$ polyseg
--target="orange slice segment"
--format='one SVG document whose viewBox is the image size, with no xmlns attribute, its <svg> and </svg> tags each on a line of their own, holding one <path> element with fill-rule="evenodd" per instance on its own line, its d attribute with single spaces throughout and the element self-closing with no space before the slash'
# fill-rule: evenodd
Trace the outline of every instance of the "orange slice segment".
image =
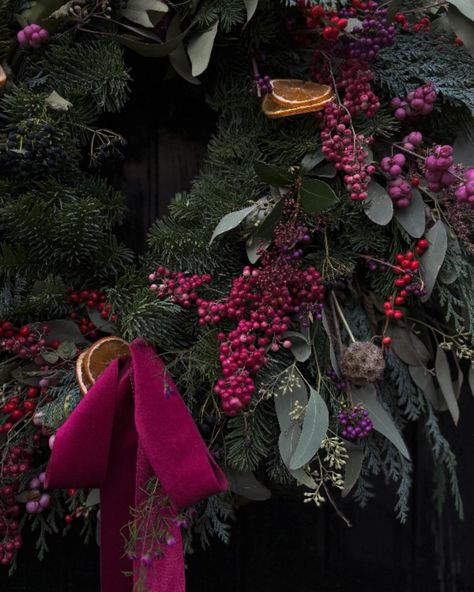
<svg viewBox="0 0 474 592">
<path fill-rule="evenodd" d="M 262 110 L 266 116 L 272 119 L 286 117 L 294 115 L 319 111 L 324 109 L 325 105 L 332 100 L 332 96 L 328 99 L 321 101 L 315 101 L 308 105 L 289 107 L 291 106 L 283 106 L 275 102 L 270 94 L 266 94 L 262 103 Z"/>
<path fill-rule="evenodd" d="M 272 94 L 275 102 L 283 106 L 298 106 L 309 105 L 316 101 L 323 101 L 330 98 L 333 94 L 330 86 L 312 82 L 293 79 L 276 79 L 270 81 L 272 88 Z"/>
<path fill-rule="evenodd" d="M 84 350 L 78 357 L 76 361 L 76 378 L 81 391 L 83 395 L 87 394 L 88 390 L 91 388 L 92 384 L 85 374 L 84 362 L 86 357 L 88 353 L 88 350 Z"/>
<path fill-rule="evenodd" d="M 115 336 L 109 336 L 101 339 L 94 343 L 87 351 L 83 363 L 85 380 L 93 385 L 102 373 L 113 360 L 129 353 L 129 348 L 127 342 L 120 338 Z"/>
<path fill-rule="evenodd" d="M 5 86 L 7 82 L 7 76 L 5 71 L 3 67 L 0 64 L 0 88 Z"/>
</svg>

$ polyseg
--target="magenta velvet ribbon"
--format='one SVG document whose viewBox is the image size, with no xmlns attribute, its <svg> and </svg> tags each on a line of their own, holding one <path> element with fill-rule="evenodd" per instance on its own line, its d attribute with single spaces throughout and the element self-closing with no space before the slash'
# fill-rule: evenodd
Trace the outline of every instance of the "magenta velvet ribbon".
<svg viewBox="0 0 474 592">
<path fill-rule="evenodd" d="M 100 488 L 101 510 L 101 592 L 131 592 L 133 581 L 122 572 L 133 572 L 136 580 L 138 565 L 123 555 L 124 541 L 121 530 L 130 520 L 130 507 L 139 505 L 144 496 L 143 488 L 152 476 L 157 477 L 165 493 L 178 511 L 228 488 L 225 476 L 213 460 L 187 408 L 176 389 L 162 361 L 151 346 L 141 339 L 130 344 L 130 355 L 112 362 L 57 433 L 47 471 L 46 486 L 50 488 Z M 174 526 L 172 532 L 177 544 L 165 548 L 162 556 L 154 560 L 148 571 L 148 584 L 152 592 L 185 592 L 184 560 L 180 529 Z"/>
</svg>

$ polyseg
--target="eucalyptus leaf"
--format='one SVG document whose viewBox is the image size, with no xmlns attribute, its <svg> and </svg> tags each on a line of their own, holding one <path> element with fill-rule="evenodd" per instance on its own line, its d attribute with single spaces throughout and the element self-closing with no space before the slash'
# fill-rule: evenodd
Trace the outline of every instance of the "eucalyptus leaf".
<svg viewBox="0 0 474 592">
<path fill-rule="evenodd" d="M 329 413 L 325 402 L 321 396 L 317 391 L 310 387 L 310 396 L 306 407 L 301 436 L 296 449 L 290 461 L 290 469 L 297 469 L 302 467 L 308 463 L 314 456 L 319 449 L 329 427 Z"/>
<path fill-rule="evenodd" d="M 465 48 L 470 55 L 474 58 L 474 21 L 457 7 L 457 3 L 461 4 L 462 0 L 450 0 L 451 4 L 448 10 L 448 19 L 451 26 L 455 33 L 463 42 Z M 463 8 L 466 6 L 462 3 Z"/>
<path fill-rule="evenodd" d="M 300 206 L 308 212 L 314 214 L 318 214 L 332 206 L 336 200 L 336 195 L 331 187 L 325 182 L 318 179 L 314 179 L 304 178 L 300 187 Z"/>
<path fill-rule="evenodd" d="M 423 302 L 428 300 L 434 287 L 438 274 L 443 264 L 446 254 L 448 241 L 446 228 L 442 221 L 438 220 L 430 230 L 426 233 L 425 238 L 429 241 L 429 246 L 420 259 L 420 270 L 424 283 L 424 288 L 427 294 L 421 298 Z"/>
<path fill-rule="evenodd" d="M 52 320 L 47 322 L 48 332 L 45 336 L 46 343 L 50 343 L 53 341 L 68 341 L 77 344 L 82 343 L 86 343 L 87 341 L 81 333 L 77 324 L 71 320 Z"/>
<path fill-rule="evenodd" d="M 329 354 L 332 368 L 338 376 L 341 376 L 337 359 L 333 338 L 330 327 L 326 312 L 323 307 L 322 316 L 322 321 L 323 327 L 327 335 L 329 343 Z"/>
<path fill-rule="evenodd" d="M 113 322 L 103 318 L 98 310 L 94 308 L 87 308 L 88 315 L 90 319 L 99 330 L 105 333 L 116 335 L 117 333 L 117 327 Z"/>
<path fill-rule="evenodd" d="M 257 203 L 237 211 L 231 212 L 225 215 L 220 221 L 217 225 L 214 230 L 211 238 L 209 244 L 212 244 L 216 237 L 229 231 L 235 228 L 241 224 L 245 219 L 257 206 Z"/>
<path fill-rule="evenodd" d="M 459 11 L 463 13 L 469 20 L 474 21 L 474 3 L 470 0 L 448 0 L 449 4 L 456 7 Z"/>
<path fill-rule="evenodd" d="M 457 137 L 453 145 L 454 153 L 454 160 L 456 164 L 463 164 L 468 167 L 474 167 L 474 122 L 469 125 L 464 127 L 463 128 Z"/>
<path fill-rule="evenodd" d="M 187 50 L 192 66 L 192 76 L 198 76 L 205 71 L 209 64 L 212 51 L 216 35 L 217 34 L 219 21 L 217 19 L 210 28 L 193 36 L 189 42 Z"/>
<path fill-rule="evenodd" d="M 317 485 L 315 481 L 308 472 L 302 469 L 293 470 L 289 469 L 289 473 L 295 478 L 298 483 L 307 487 L 311 489 L 316 489 Z"/>
<path fill-rule="evenodd" d="M 370 183 L 368 190 L 368 196 L 364 203 L 369 207 L 363 209 L 370 220 L 379 225 L 384 226 L 388 224 L 393 217 L 394 210 L 392 201 L 386 190 L 381 185 L 374 181 Z"/>
<path fill-rule="evenodd" d="M 265 238 L 256 234 L 246 241 L 246 252 L 250 263 L 255 264 L 259 259 L 264 251 L 268 248 L 271 243 L 271 239 Z"/>
<path fill-rule="evenodd" d="M 254 501 L 263 501 L 268 500 L 271 496 L 271 492 L 264 485 L 259 482 L 251 471 L 240 472 L 228 469 L 226 471 L 231 491 L 241 496 Z"/>
<path fill-rule="evenodd" d="M 45 103 L 54 110 L 59 111 L 68 111 L 72 107 L 72 103 L 64 98 L 55 91 L 53 90 L 45 99 Z"/>
<path fill-rule="evenodd" d="M 362 26 L 362 22 L 357 18 L 353 17 L 347 19 L 348 21 L 346 28 L 345 27 L 344 32 L 350 33 L 356 28 L 358 28 Z"/>
<path fill-rule="evenodd" d="M 346 497 L 352 489 L 359 478 L 362 467 L 364 455 L 363 451 L 361 447 L 351 442 L 345 441 L 344 443 L 348 456 L 345 467 L 344 483 L 342 493 L 342 497 Z"/>
<path fill-rule="evenodd" d="M 49 364 L 54 364 L 59 360 L 59 356 L 57 352 L 53 350 L 42 350 L 41 353 L 41 357 Z"/>
<path fill-rule="evenodd" d="M 327 162 L 318 167 L 314 170 L 314 174 L 318 177 L 329 178 L 335 178 L 337 174 L 337 170 L 333 162 Z"/>
<path fill-rule="evenodd" d="M 468 374 L 468 383 L 471 390 L 471 393 L 474 397 L 474 362 L 471 362 Z"/>
<path fill-rule="evenodd" d="M 21 13 L 21 17 L 27 24 L 36 23 L 49 16 L 57 10 L 63 5 L 64 1 L 62 0 L 36 0 L 31 7 L 25 10 Z"/>
<path fill-rule="evenodd" d="M 246 8 L 247 16 L 247 23 L 251 20 L 257 8 L 259 0 L 243 0 Z"/>
<path fill-rule="evenodd" d="M 420 192 L 416 188 L 412 188 L 412 193 L 413 197 L 409 206 L 405 208 L 399 208 L 395 207 L 394 216 L 397 221 L 409 235 L 415 238 L 419 238 L 423 235 L 426 226 L 425 205 Z"/>
<path fill-rule="evenodd" d="M 183 43 L 181 42 L 169 55 L 169 59 L 171 64 L 174 69 L 183 79 L 192 84 L 198 85 L 202 84 L 199 79 L 192 75 L 191 64 Z"/>
<path fill-rule="evenodd" d="M 301 428 L 296 422 L 290 425 L 280 433 L 278 443 L 280 455 L 285 466 L 291 471 L 290 463 L 293 455 L 297 447 L 301 437 Z"/>
<path fill-rule="evenodd" d="M 410 460 L 410 454 L 391 416 L 380 403 L 377 398 L 376 390 L 374 385 L 367 385 L 362 387 L 353 389 L 353 400 L 355 404 L 362 404 L 368 411 L 374 428 L 392 442 L 404 457 Z"/>
<path fill-rule="evenodd" d="M 411 377 L 413 381 L 424 394 L 435 410 L 440 411 L 447 411 L 447 406 L 445 400 L 440 390 L 436 385 L 432 375 L 424 366 L 409 366 L 408 369 Z"/>
<path fill-rule="evenodd" d="M 120 15 L 130 21 L 140 25 L 146 28 L 152 28 L 160 21 L 164 13 L 168 12 L 169 8 L 165 3 L 160 0 L 128 0 L 126 7 L 120 10 Z"/>
<path fill-rule="evenodd" d="M 95 489 L 91 489 L 83 505 L 87 508 L 89 508 L 98 504 L 100 504 L 100 490 L 97 488 L 93 488 Z"/>
<path fill-rule="evenodd" d="M 291 350 L 296 360 L 300 362 L 304 362 L 307 361 L 311 354 L 311 345 L 308 338 L 301 333 L 294 331 L 288 331 L 283 335 L 284 339 L 289 339 L 292 343 Z"/>
<path fill-rule="evenodd" d="M 304 173 L 310 172 L 313 169 L 325 159 L 324 155 L 321 150 L 317 150 L 319 151 L 313 153 L 309 153 L 305 155 L 301 162 L 301 171 Z"/>
<path fill-rule="evenodd" d="M 394 326 L 389 329 L 389 335 L 392 339 L 391 347 L 393 352 L 404 362 L 409 365 L 420 365 L 427 364 L 432 357 L 430 351 L 416 334 L 408 328 L 400 326 Z"/>
<path fill-rule="evenodd" d="M 39 370 L 37 365 L 32 363 L 24 366 L 20 366 L 11 371 L 11 375 L 16 381 L 29 386 L 39 386 L 40 379 L 43 377 L 41 372 Z"/>
<path fill-rule="evenodd" d="M 288 428 L 294 423 L 289 414 L 294 408 L 297 402 L 304 407 L 308 401 L 307 388 L 299 372 L 295 366 L 290 366 L 281 374 L 280 379 L 274 391 L 274 402 L 277 417 L 281 432 Z"/>
<path fill-rule="evenodd" d="M 293 184 L 296 178 L 296 175 L 284 169 L 280 169 L 271 165 L 269 165 L 261 161 L 256 161 L 254 164 L 254 168 L 256 173 L 262 180 L 270 185 L 281 186 L 287 186 Z"/>
<path fill-rule="evenodd" d="M 450 371 L 449 361 L 446 352 L 440 347 L 438 347 L 435 362 L 436 377 L 440 386 L 441 391 L 445 399 L 448 408 L 456 426 L 459 420 L 459 408 Z"/>
<path fill-rule="evenodd" d="M 72 342 L 68 341 L 63 341 L 59 346 L 56 351 L 58 356 L 63 359 L 71 359 L 76 355 L 77 351 L 76 345 Z M 42 358 L 44 355 L 42 352 Z"/>
</svg>

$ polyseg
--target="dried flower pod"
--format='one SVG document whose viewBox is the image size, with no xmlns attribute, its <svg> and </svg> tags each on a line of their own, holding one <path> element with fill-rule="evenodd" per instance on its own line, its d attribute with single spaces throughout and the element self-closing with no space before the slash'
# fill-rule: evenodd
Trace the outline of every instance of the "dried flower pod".
<svg viewBox="0 0 474 592">
<path fill-rule="evenodd" d="M 374 382 L 382 377 L 386 365 L 381 348 L 370 342 L 354 342 L 344 351 L 339 360 L 340 369 L 345 378 L 355 385 L 362 385 Z"/>
</svg>

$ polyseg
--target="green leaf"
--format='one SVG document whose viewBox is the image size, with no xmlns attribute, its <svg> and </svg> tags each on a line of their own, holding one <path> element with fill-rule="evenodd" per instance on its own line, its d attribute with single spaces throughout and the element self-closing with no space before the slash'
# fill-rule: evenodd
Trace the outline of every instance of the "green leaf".
<svg viewBox="0 0 474 592">
<path fill-rule="evenodd" d="M 329 178 L 335 178 L 337 174 L 337 170 L 332 162 L 327 162 L 318 167 L 314 170 L 314 174 L 318 177 Z"/>
<path fill-rule="evenodd" d="M 362 467 L 364 455 L 362 448 L 354 443 L 346 441 L 344 444 L 348 454 L 348 458 L 346 462 L 345 469 L 344 484 L 342 492 L 342 497 L 346 497 L 352 489 L 359 477 Z"/>
<path fill-rule="evenodd" d="M 304 178 L 301 184 L 300 191 L 300 204 L 309 213 L 317 214 L 331 207 L 336 202 L 336 195 L 330 186 L 325 182 L 318 179 L 314 179 Z"/>
<path fill-rule="evenodd" d="M 474 123 L 465 127 L 457 137 L 453 145 L 454 151 L 454 160 L 456 164 L 463 164 L 469 167 L 474 167 Z"/>
<path fill-rule="evenodd" d="M 77 350 L 76 346 L 73 342 L 67 341 L 62 341 L 57 350 L 57 355 L 63 359 L 68 359 L 73 358 L 76 354 Z M 45 356 L 42 354 L 43 358 Z"/>
<path fill-rule="evenodd" d="M 431 354 L 420 338 L 409 329 L 401 326 L 393 326 L 389 330 L 389 335 L 392 339 L 392 342 L 391 346 L 394 353 L 404 362 L 409 365 L 425 365 L 431 360 Z"/>
<path fill-rule="evenodd" d="M 62 6 L 64 0 L 42 0 L 40 1 L 36 1 L 31 8 L 29 8 L 21 13 L 21 16 L 28 24 L 35 23 L 47 17 Z"/>
<path fill-rule="evenodd" d="M 291 471 L 290 463 L 293 455 L 298 445 L 301 435 L 301 428 L 296 422 L 290 425 L 280 433 L 278 444 L 281 458 L 286 467 Z"/>
<path fill-rule="evenodd" d="M 446 352 L 440 347 L 438 347 L 435 362 L 436 377 L 440 386 L 441 391 L 444 397 L 449 410 L 455 424 L 457 426 L 459 419 L 459 408 L 451 376 L 448 358 Z"/>
<path fill-rule="evenodd" d="M 51 343 L 51 341 L 68 341 L 77 344 L 82 343 L 86 343 L 87 341 L 81 333 L 77 324 L 71 320 L 53 320 L 47 322 L 49 330 L 45 337 L 46 343 Z"/>
<path fill-rule="evenodd" d="M 405 208 L 395 208 L 394 216 L 397 221 L 409 235 L 415 238 L 420 238 L 424 233 L 426 224 L 425 217 L 425 205 L 420 192 L 414 187 L 412 191 L 413 196 L 410 205 Z"/>
<path fill-rule="evenodd" d="M 257 229 L 254 235 L 247 240 L 246 247 L 247 255 L 251 263 L 255 263 L 260 257 L 262 251 L 266 250 L 273 240 L 273 235 L 275 227 L 279 220 L 283 212 L 283 200 L 279 200 Z"/>
<path fill-rule="evenodd" d="M 289 339 L 292 343 L 291 350 L 296 360 L 300 362 L 305 362 L 310 357 L 311 353 L 311 345 L 308 338 L 301 333 L 294 331 L 286 331 L 283 337 L 285 339 Z"/>
<path fill-rule="evenodd" d="M 301 468 L 302 469 L 293 470 L 289 469 L 289 473 L 295 478 L 298 483 L 307 487 L 311 489 L 316 489 L 317 485 L 315 481 L 308 472 Z"/>
<path fill-rule="evenodd" d="M 329 322 L 324 308 L 323 307 L 322 316 L 322 324 L 328 338 L 329 344 L 329 355 L 331 363 L 332 368 L 336 373 L 339 377 L 341 375 L 339 368 L 332 334 L 330 328 Z"/>
<path fill-rule="evenodd" d="M 201 84 L 200 80 L 192 75 L 191 63 L 182 41 L 180 41 L 176 48 L 169 54 L 170 63 L 177 73 L 185 80 L 192 84 L 199 85 Z M 176 15 L 171 21 L 167 31 L 166 38 L 167 40 L 179 37 L 181 34 L 181 25 L 179 15 Z"/>
<path fill-rule="evenodd" d="M 370 183 L 368 190 L 368 197 L 365 201 L 365 204 L 369 207 L 364 210 L 369 219 L 378 225 L 385 226 L 392 220 L 394 210 L 393 203 L 386 190 L 380 185 L 374 181 Z"/>
<path fill-rule="evenodd" d="M 209 244 L 212 244 L 216 237 L 233 229 L 240 225 L 245 219 L 257 206 L 257 204 L 253 204 L 252 206 L 249 206 L 240 210 L 228 213 L 223 217 L 217 225 L 214 230 L 211 238 Z"/>
<path fill-rule="evenodd" d="M 72 107 L 72 103 L 64 98 L 55 91 L 53 91 L 45 98 L 45 102 L 51 109 L 58 111 L 68 111 Z"/>
<path fill-rule="evenodd" d="M 440 389 L 436 386 L 432 375 L 424 366 L 409 366 L 408 369 L 411 377 L 413 381 L 424 394 L 435 410 L 440 411 L 446 411 L 447 408 L 445 400 L 441 393 Z"/>
<path fill-rule="evenodd" d="M 164 13 L 168 12 L 169 8 L 165 3 L 159 0 L 128 0 L 126 7 L 120 10 L 121 15 L 128 20 L 147 28 L 154 27 L 161 19 Z"/>
<path fill-rule="evenodd" d="M 100 504 L 100 489 L 96 488 L 92 489 L 91 489 L 83 505 L 87 508 Z"/>
<path fill-rule="evenodd" d="M 243 0 L 246 8 L 247 16 L 247 23 L 249 22 L 255 13 L 256 9 L 257 9 L 258 3 L 259 0 Z"/>
<path fill-rule="evenodd" d="M 325 159 L 324 155 L 321 150 L 316 151 L 318 152 L 309 153 L 305 155 L 301 162 L 301 172 L 306 173 L 310 171 L 319 164 Z"/>
<path fill-rule="evenodd" d="M 100 312 L 97 309 L 87 308 L 88 315 L 90 319 L 99 330 L 105 333 L 116 335 L 118 331 L 117 330 L 117 326 L 112 322 L 102 317 Z"/>
<path fill-rule="evenodd" d="M 308 401 L 307 388 L 299 372 L 294 365 L 288 368 L 281 374 L 280 379 L 274 391 L 274 402 L 277 417 L 281 432 L 288 428 L 294 423 L 289 414 L 294 408 L 296 402 L 305 407 Z"/>
<path fill-rule="evenodd" d="M 263 501 L 268 500 L 271 496 L 271 492 L 257 480 L 255 476 L 251 471 L 239 472 L 229 469 L 226 470 L 230 488 L 236 494 L 251 500 L 258 501 Z"/>
<path fill-rule="evenodd" d="M 373 424 L 374 429 L 379 432 L 392 442 L 405 458 L 410 459 L 410 454 L 391 416 L 380 403 L 377 398 L 376 390 L 374 385 L 367 385 L 362 387 L 353 389 L 353 400 L 355 404 L 362 404 L 368 411 Z"/>
<path fill-rule="evenodd" d="M 216 35 L 217 34 L 219 21 L 217 20 L 208 30 L 196 34 L 189 42 L 187 50 L 192 66 L 192 76 L 198 76 L 205 71 L 209 64 L 212 51 Z"/>
<path fill-rule="evenodd" d="M 254 168 L 256 173 L 262 180 L 270 185 L 281 186 L 285 186 L 293 184 L 296 178 L 296 174 L 267 164 L 261 161 L 256 161 L 254 164 Z"/>
<path fill-rule="evenodd" d="M 446 254 L 448 241 L 446 228 L 442 221 L 438 220 L 431 229 L 427 232 L 425 238 L 429 241 L 429 246 L 420 259 L 420 270 L 424 283 L 424 287 L 426 294 L 422 299 L 423 303 L 428 300 L 434 287 L 438 274 L 443 264 Z"/>
<path fill-rule="evenodd" d="M 41 353 L 41 357 L 49 364 L 54 364 L 59 360 L 59 356 L 57 352 L 53 350 L 42 350 Z"/>
<path fill-rule="evenodd" d="M 471 391 L 471 392 L 474 397 L 474 362 L 471 362 L 469 371 L 468 376 L 468 381 Z"/>
<path fill-rule="evenodd" d="M 329 427 L 329 416 L 327 406 L 320 394 L 310 387 L 310 396 L 306 408 L 301 435 L 296 449 L 290 461 L 290 469 L 297 469 L 302 467 L 308 463 L 314 456 L 319 449 Z"/>
<path fill-rule="evenodd" d="M 452 0 L 448 10 L 448 19 L 451 26 L 455 33 L 463 42 L 465 48 L 470 55 L 474 58 L 474 21 L 469 17 L 465 15 L 462 11 L 458 9 L 457 4 L 461 4 L 461 0 Z M 456 6 L 453 5 L 455 2 Z"/>
<path fill-rule="evenodd" d="M 472 21 L 474 21 L 474 3 L 470 0 L 448 0 L 448 3 L 453 6 L 454 6 L 468 18 Z"/>
</svg>

